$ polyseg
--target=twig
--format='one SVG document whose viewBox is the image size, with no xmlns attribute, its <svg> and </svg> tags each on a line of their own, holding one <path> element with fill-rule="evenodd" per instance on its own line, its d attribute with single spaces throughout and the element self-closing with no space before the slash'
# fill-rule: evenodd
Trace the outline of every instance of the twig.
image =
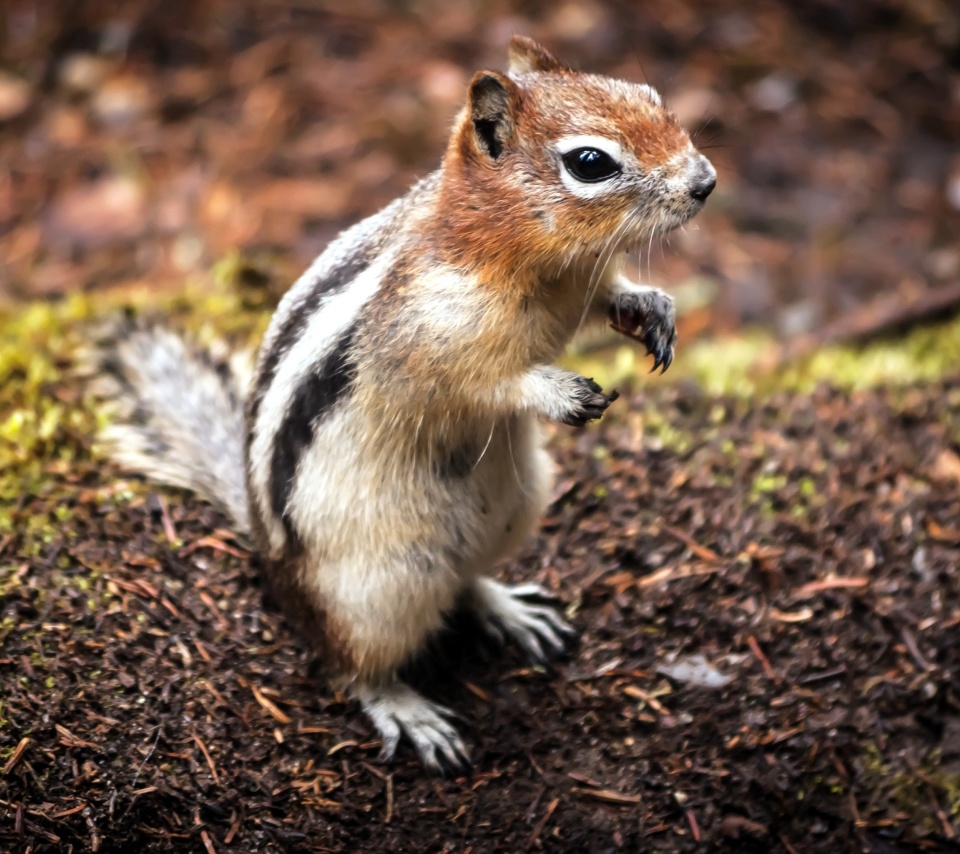
<svg viewBox="0 0 960 854">
<path fill-rule="evenodd" d="M 8 775 L 18 763 L 24 754 L 27 746 L 33 740 L 29 737 L 23 737 L 20 741 L 4 767 L 2 772 L 4 776 Z"/>
<path fill-rule="evenodd" d="M 703 560 L 712 563 L 721 563 L 722 559 L 719 554 L 707 547 L 700 545 L 689 535 L 683 531 L 668 525 L 662 525 L 662 530 L 687 546 L 692 552 Z"/>
<path fill-rule="evenodd" d="M 921 653 L 917 645 L 914 636 L 907 627 L 902 627 L 900 633 L 901 637 L 907 649 L 914 661 L 922 671 L 928 672 L 934 669 L 932 665 L 927 661 Z"/>
<path fill-rule="evenodd" d="M 134 789 L 143 769 L 152 756 L 156 749 L 158 744 L 161 731 L 159 723 L 156 727 L 156 736 L 152 745 L 137 770 L 130 786 L 131 789 Z M 132 807 L 135 799 L 130 802 L 121 819 L 127 815 Z"/>
<path fill-rule="evenodd" d="M 623 693 L 634 699 L 638 699 L 645 703 L 662 715 L 670 715 L 670 711 L 652 695 L 636 686 L 628 685 L 623 688 Z"/>
<path fill-rule="evenodd" d="M 255 698 L 260 705 L 281 724 L 291 724 L 291 718 L 284 713 L 279 707 L 266 697 L 254 683 L 249 683 Z"/>
<path fill-rule="evenodd" d="M 686 808 L 684 811 L 692 832 L 695 841 L 700 842 L 701 840 L 701 832 L 694 813 L 692 809 Z"/>
<path fill-rule="evenodd" d="M 760 662 L 762 666 L 766 676 L 777 684 L 781 681 L 779 676 L 777 675 L 770 662 L 763 652 L 754 636 L 750 635 L 747 639 L 748 646 Z"/>
<path fill-rule="evenodd" d="M 247 559 L 250 554 L 227 544 L 213 536 L 205 536 L 186 546 L 178 552 L 178 557 L 187 557 L 195 551 L 201 548 L 209 548 L 215 551 L 219 551 L 240 559 Z"/>
<path fill-rule="evenodd" d="M 798 854 L 797 849 L 792 845 L 790 843 L 782 833 L 779 834 L 779 838 L 785 849 L 791 854 Z"/>
<path fill-rule="evenodd" d="M 220 785 L 219 777 L 213 760 L 204 742 L 195 733 L 191 736 L 201 750 L 204 755 L 211 772 L 215 784 Z"/>
<path fill-rule="evenodd" d="M 548 821 L 557 807 L 559 802 L 559 798 L 554 798 L 548 805 L 546 811 L 535 827 L 523 850 L 527 852 L 536 842 Z"/>
<path fill-rule="evenodd" d="M 607 802 L 619 805 L 635 805 L 642 802 L 641 796 L 624 794 L 608 789 L 591 789 L 575 787 L 571 789 L 571 793 L 590 797 Z"/>
<path fill-rule="evenodd" d="M 393 815 L 394 803 L 394 795 L 393 774 L 386 775 L 386 809 L 385 824 L 390 824 Z"/>
<path fill-rule="evenodd" d="M 155 494 L 159 504 L 163 529 L 168 542 L 174 544 L 178 539 L 175 527 L 169 512 L 168 506 L 164 498 L 159 494 Z"/>
<path fill-rule="evenodd" d="M 347 747 L 355 747 L 359 746 L 359 742 L 352 740 L 346 740 L 340 742 L 329 749 L 327 753 L 328 757 Z"/>
<path fill-rule="evenodd" d="M 869 584 L 869 579 L 865 577 L 839 577 L 833 576 L 809 583 L 802 586 L 794 591 L 794 596 L 801 599 L 811 597 L 817 593 L 828 590 L 837 589 L 855 589 L 865 587 Z"/>
<path fill-rule="evenodd" d="M 229 846 L 232 842 L 239 830 L 244 818 L 245 807 L 241 806 L 240 810 L 236 815 L 231 824 L 227 834 L 223 841 L 225 845 Z"/>
<path fill-rule="evenodd" d="M 101 839 L 94 821 L 92 817 L 92 812 L 88 806 L 83 811 L 84 820 L 88 827 L 91 839 L 90 844 L 90 849 L 93 853 L 99 851 Z"/>
</svg>

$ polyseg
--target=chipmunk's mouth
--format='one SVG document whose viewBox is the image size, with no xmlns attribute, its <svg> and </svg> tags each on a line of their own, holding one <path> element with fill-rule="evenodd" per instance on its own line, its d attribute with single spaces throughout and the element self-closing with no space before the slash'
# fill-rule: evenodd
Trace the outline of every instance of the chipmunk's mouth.
<svg viewBox="0 0 960 854">
<path fill-rule="evenodd" d="M 709 159 L 692 150 L 675 165 L 677 171 L 662 181 L 655 211 L 646 210 L 637 217 L 637 222 L 643 233 L 639 240 L 648 239 L 651 233 L 667 233 L 687 223 L 702 210 L 707 199 L 716 187 L 716 171 Z"/>
<path fill-rule="evenodd" d="M 683 226 L 698 214 L 704 204 L 686 201 L 676 205 L 665 204 L 655 217 L 646 216 L 629 235 L 620 242 L 620 248 L 628 252 L 646 251 L 653 240 L 666 235 Z"/>
</svg>

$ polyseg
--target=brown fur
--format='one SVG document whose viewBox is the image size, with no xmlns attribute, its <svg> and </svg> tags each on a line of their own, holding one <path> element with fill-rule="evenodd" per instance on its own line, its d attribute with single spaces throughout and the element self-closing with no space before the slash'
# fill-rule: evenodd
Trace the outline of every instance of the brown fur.
<svg viewBox="0 0 960 854">
<path fill-rule="evenodd" d="M 641 103 L 625 95 L 611 97 L 608 80 L 536 59 L 537 74 L 524 81 L 523 91 L 506 76 L 480 71 L 471 82 L 471 101 L 459 117 L 444 159 L 444 177 L 437 208 L 444 213 L 437 223 L 439 245 L 444 259 L 478 270 L 482 282 L 499 288 L 531 293 L 576 242 L 600 241 L 610 234 L 631 200 L 607 205 L 599 217 L 597 207 L 572 196 L 545 199 L 529 189 L 533 180 L 548 185 L 555 181 L 556 166 L 547 156 L 547 142 L 568 134 L 595 134 L 615 139 L 636 153 L 642 166 L 650 170 L 661 168 L 689 145 L 689 138 L 673 115 L 661 107 Z M 479 147 L 473 121 L 475 110 L 472 99 L 477 82 L 493 76 L 502 81 L 509 95 L 512 142 L 520 143 L 506 151 L 494 161 Z M 550 232 L 543 225 L 544 206 L 558 227 Z"/>
<path fill-rule="evenodd" d="M 438 630 L 457 601 L 471 601 L 483 624 L 501 628 L 535 658 L 543 658 L 542 641 L 556 651 L 570 628 L 552 611 L 532 605 L 488 576 L 534 527 L 550 495 L 552 467 L 542 445 L 539 417 L 577 426 L 599 417 L 617 396 L 553 364 L 585 319 L 625 311 L 632 322 L 622 330 L 645 341 L 663 366 L 672 358 L 675 330 L 670 297 L 623 281 L 615 251 L 658 230 L 676 227 L 698 211 L 713 171 L 650 88 L 573 71 L 529 39 L 512 40 L 509 72 L 481 71 L 472 80 L 440 168 L 389 207 L 351 228 L 330 245 L 283 298 L 265 338 L 242 421 L 238 397 L 171 341 L 144 339 L 159 366 L 145 384 L 162 386 L 173 398 L 154 395 L 173 414 L 183 396 L 168 365 L 205 391 L 189 398 L 195 410 L 231 427 L 226 441 L 203 429 L 189 431 L 190 484 L 216 497 L 232 484 L 231 512 L 238 520 L 246 516 L 273 596 L 340 685 L 349 685 L 383 735 L 386 755 L 391 756 L 401 729 L 412 737 L 426 764 L 436 768 L 439 755 L 462 765 L 463 745 L 438 708 L 397 681 L 396 672 Z M 168 453 L 155 470 L 171 482 L 180 469 Z M 601 175 L 580 171 L 584 163 L 606 169 Z M 133 428 L 138 447 L 151 437 Z M 240 465 L 246 468 L 246 488 L 238 486 Z"/>
</svg>

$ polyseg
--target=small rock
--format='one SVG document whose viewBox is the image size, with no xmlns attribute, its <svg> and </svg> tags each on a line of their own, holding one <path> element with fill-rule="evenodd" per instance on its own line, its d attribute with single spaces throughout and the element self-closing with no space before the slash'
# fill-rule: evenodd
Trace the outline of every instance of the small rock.
<svg viewBox="0 0 960 854">
<path fill-rule="evenodd" d="M 61 62 L 58 75 L 61 86 L 70 91 L 82 94 L 88 94 L 95 90 L 105 78 L 108 68 L 108 64 L 105 60 L 87 53 L 75 53 L 67 56 Z"/>
<path fill-rule="evenodd" d="M 748 91 L 748 96 L 753 105 L 762 110 L 770 112 L 781 112 L 797 99 L 797 87 L 795 79 L 791 76 L 783 72 L 774 72 L 751 86 Z"/>
<path fill-rule="evenodd" d="M 128 126 L 140 120 L 150 112 L 152 104 L 151 92 L 147 81 L 132 75 L 121 75 L 107 81 L 93 96 L 91 103 L 91 110 L 94 117 L 103 124 L 110 127 Z"/>
<path fill-rule="evenodd" d="M 722 673 L 701 654 L 696 654 L 680 658 L 669 664 L 662 665 L 657 668 L 658 672 L 679 683 L 703 688 L 716 689 L 724 687 L 732 681 L 732 677 Z"/>
<path fill-rule="evenodd" d="M 934 461 L 931 472 L 932 477 L 936 480 L 943 482 L 949 482 L 960 483 L 960 457 L 955 452 L 948 448 L 943 448 L 939 453 Z"/>
<path fill-rule="evenodd" d="M 936 575 L 929 567 L 927 556 L 927 549 L 921 545 L 915 551 L 911 561 L 911 567 L 918 577 L 925 582 L 930 582 L 936 579 Z"/>
<path fill-rule="evenodd" d="M 817 328 L 821 321 L 819 306 L 815 301 L 808 299 L 798 301 L 786 306 L 779 311 L 776 319 L 779 332 L 786 339 L 797 336 L 811 333 Z"/>
<path fill-rule="evenodd" d="M 31 100 L 31 87 L 26 81 L 12 75 L 0 72 L 0 121 L 6 121 L 16 117 L 26 110 Z"/>
</svg>

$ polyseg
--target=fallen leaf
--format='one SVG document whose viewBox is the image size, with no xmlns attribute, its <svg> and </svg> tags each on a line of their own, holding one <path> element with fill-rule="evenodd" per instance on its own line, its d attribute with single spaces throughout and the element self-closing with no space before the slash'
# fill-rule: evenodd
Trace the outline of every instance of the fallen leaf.
<svg viewBox="0 0 960 854">
<path fill-rule="evenodd" d="M 946 448 L 941 450 L 937 456 L 931 469 L 931 475 L 935 480 L 960 483 L 960 456 L 951 450 Z"/>
<path fill-rule="evenodd" d="M 949 528 L 941 526 L 933 520 L 929 520 L 926 525 L 927 532 L 931 538 L 939 542 L 945 542 L 949 543 L 960 544 L 960 529 L 954 528 Z"/>
</svg>

